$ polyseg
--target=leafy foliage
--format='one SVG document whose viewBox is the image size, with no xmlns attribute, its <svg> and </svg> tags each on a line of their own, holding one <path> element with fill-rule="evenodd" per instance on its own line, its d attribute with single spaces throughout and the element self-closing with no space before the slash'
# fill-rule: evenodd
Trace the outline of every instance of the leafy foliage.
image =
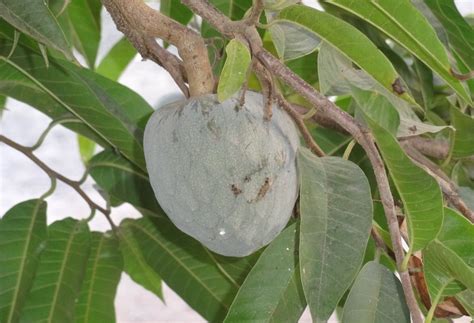
<svg viewBox="0 0 474 323">
<path fill-rule="evenodd" d="M 286 227 L 269 245 L 245 258 L 229 258 L 214 253 L 176 228 L 154 198 L 144 158 L 143 129 L 153 109 L 143 98 L 117 81 L 138 52 L 172 49 L 149 46 L 157 35 L 134 30 L 125 34 L 100 61 L 102 1 L 96 0 L 52 0 L 46 1 L 0 0 L 0 115 L 8 113 L 9 97 L 23 102 L 76 133 L 80 156 L 105 202 L 103 208 L 88 200 L 93 212 L 89 219 L 79 220 L 67 217 L 48 225 L 46 196 L 54 192 L 55 185 L 45 196 L 19 203 L 6 212 L 0 220 L 0 322 L 115 322 L 114 298 L 123 271 L 137 283 L 163 300 L 163 281 L 205 319 L 211 322 L 297 322 L 307 305 L 315 322 L 326 321 L 337 310 L 343 322 L 411 322 L 405 281 L 403 288 L 396 269 L 410 270 L 413 285 L 425 305 L 426 322 L 467 313 L 474 316 L 474 227 L 469 209 L 474 209 L 474 79 L 474 35 L 472 17 L 463 17 L 453 0 L 320 0 L 323 10 L 313 9 L 295 0 L 263 0 L 263 11 L 255 30 L 243 32 L 238 21 L 251 16 L 253 0 L 212 0 L 208 1 L 234 22 L 222 35 L 203 14 L 201 19 L 179 0 L 161 0 L 160 12 L 203 36 L 215 76 L 217 97 L 223 102 L 244 87 L 281 94 L 300 114 L 296 119 L 327 155 L 319 158 L 302 146 L 297 155 L 300 191 L 294 215 Z M 253 63 L 259 60 L 254 49 L 261 45 L 294 73 L 284 70 L 294 79 L 301 76 L 308 91 L 317 90 L 337 104 L 337 109 L 321 97 L 322 109 L 317 109 L 266 66 L 271 87 L 267 88 L 256 76 Z M 384 163 L 376 166 L 365 149 L 349 134 L 351 128 L 323 115 L 329 105 L 336 115 L 350 120 L 374 141 Z M 0 141 L 28 156 L 55 181 L 62 181 L 74 187 L 83 198 L 82 183 L 63 178 L 38 159 L 33 149 L 9 143 L 0 134 Z M 396 210 L 401 231 L 408 248 L 404 264 L 394 257 L 398 236 L 387 210 Z M 143 215 L 114 225 L 114 208 L 127 202 Z M 101 212 L 111 221 L 111 232 L 90 231 L 88 222 Z M 386 203 L 379 179 L 385 166 L 396 207 Z M 176 57 L 175 66 L 186 84 L 188 77 L 187 63 Z M 123 32 L 128 20 L 110 12 Z"/>
</svg>

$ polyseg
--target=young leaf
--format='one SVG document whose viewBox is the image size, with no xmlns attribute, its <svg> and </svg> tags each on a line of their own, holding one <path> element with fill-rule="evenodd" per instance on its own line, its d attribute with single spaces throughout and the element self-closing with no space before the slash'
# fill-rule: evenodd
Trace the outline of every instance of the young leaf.
<svg viewBox="0 0 474 323">
<path fill-rule="evenodd" d="M 51 224 L 48 228 L 48 238 L 47 245 L 41 257 L 34 283 L 32 287 L 21 315 L 21 320 L 25 322 L 38 322 L 42 321 L 53 322 L 73 322 L 75 300 L 79 293 L 88 258 L 90 245 L 90 233 L 86 222 L 74 220 L 70 217 Z"/>
<path fill-rule="evenodd" d="M 280 13 L 278 19 L 274 22 L 285 22 L 289 24 L 293 24 L 316 35 L 336 48 L 343 54 L 357 64 L 378 82 L 391 92 L 395 93 L 393 85 L 400 80 L 398 75 L 390 62 L 364 34 L 351 25 L 336 17 L 324 12 L 304 6 L 296 5 L 285 9 Z M 401 97 L 408 98 L 406 93 Z"/>
<path fill-rule="evenodd" d="M 306 307 L 306 303 L 301 285 L 298 262 L 298 245 L 297 222 L 286 228 L 264 251 L 255 265 L 248 275 L 236 296 L 230 308 L 224 321 L 225 323 L 236 322 L 297 322 Z"/>
<path fill-rule="evenodd" d="M 46 68 L 40 54 L 20 44 L 10 59 L 0 56 L 0 78 L 2 85 L 0 92 L 31 105 L 54 119 L 67 116 L 75 117 L 83 122 L 82 127 L 89 138 L 96 139 L 88 134 L 92 133 L 101 140 L 101 144 L 110 145 L 119 151 L 131 161 L 145 170 L 145 164 L 142 145 L 142 135 L 146 119 L 153 110 L 140 96 L 123 86 L 88 70 L 63 61 L 50 59 L 50 67 Z M 0 54 L 8 48 L 0 46 Z M 69 125 L 75 131 L 77 126 Z"/>
<path fill-rule="evenodd" d="M 117 288 L 121 275 L 123 263 L 118 247 L 118 241 L 108 233 L 96 232 L 91 232 L 91 249 L 84 278 L 75 308 L 75 323 L 84 322 L 84 323 L 95 322 L 115 322 L 115 312 L 114 301 Z"/>
<path fill-rule="evenodd" d="M 426 246 L 429 242 L 435 238 L 440 230 L 443 220 L 443 201 L 441 191 L 435 179 L 413 163 L 405 153 L 394 136 L 389 131 L 380 119 L 377 118 L 378 115 L 373 113 L 375 109 L 370 108 L 371 97 L 378 95 L 376 94 L 360 91 L 353 92 L 358 103 L 363 116 L 373 134 L 392 179 L 402 200 L 408 225 L 410 248 L 411 252 L 419 250 Z"/>
<path fill-rule="evenodd" d="M 45 1 L 13 0 L 2 0 L 0 3 L 0 17 L 4 19 L 15 28 L 37 40 L 38 42 L 60 51 L 69 59 L 73 58 L 69 45 L 56 19 L 47 6 Z"/>
<path fill-rule="evenodd" d="M 273 43 L 278 54 L 278 56 L 286 60 L 293 60 L 309 54 L 314 51 L 315 51 L 321 40 L 314 33 L 299 25 L 285 21 L 276 21 L 271 24 L 269 29 L 272 37 Z"/>
<path fill-rule="evenodd" d="M 120 227 L 118 234 L 120 245 L 120 250 L 122 255 L 124 266 L 124 271 L 138 284 L 150 291 L 163 300 L 163 296 L 161 280 L 160 276 L 149 266 L 144 257 L 143 251 L 136 240 L 130 227 L 124 225 Z"/>
<path fill-rule="evenodd" d="M 86 60 L 87 64 L 91 69 L 95 69 L 95 63 L 99 47 L 101 28 L 101 19 L 100 14 L 102 6 L 101 1 L 95 0 L 73 0 L 68 6 L 64 15 L 68 15 L 70 22 L 69 26 L 71 27 L 72 36 L 75 46 L 83 55 Z"/>
<path fill-rule="evenodd" d="M 460 158 L 467 157 L 474 155 L 474 118 L 461 112 L 457 107 L 451 106 L 451 122 L 456 130 L 454 134 L 454 142 L 451 148 L 452 150 L 452 157 L 456 158 Z"/>
<path fill-rule="evenodd" d="M 342 323 L 384 323 L 389 322 L 396 323 L 411 322 L 410 318 L 410 314 L 406 304 L 402 287 L 399 281 L 394 274 L 381 264 L 374 262 L 368 262 L 362 269 L 352 287 L 345 304 L 342 319 Z"/>
<path fill-rule="evenodd" d="M 444 27 L 448 35 L 449 41 L 451 45 L 463 62 L 470 70 L 474 70 L 474 36 L 474 30 L 461 15 L 457 9 L 454 0 L 425 0 L 425 2 Z"/>
<path fill-rule="evenodd" d="M 436 239 L 427 246 L 424 251 L 424 267 L 425 277 L 430 295 L 434 304 L 439 298 L 445 295 L 450 296 L 462 291 L 465 287 L 474 290 L 474 255 L 472 251 L 474 250 L 474 225 L 461 215 L 451 209 L 445 208 L 445 217 L 442 230 Z"/>
<path fill-rule="evenodd" d="M 83 163 L 85 164 L 91 159 L 94 154 L 94 153 L 96 146 L 95 142 L 83 136 L 78 134 L 77 137 L 78 144 L 81 157 Z"/>
<path fill-rule="evenodd" d="M 127 227 L 132 231 L 140 248 L 147 251 L 144 255 L 145 260 L 151 268 L 158 273 L 163 280 L 194 309 L 206 319 L 210 321 L 221 321 L 230 306 L 231 302 L 239 287 L 240 287 L 225 270 L 222 266 L 217 266 L 212 254 L 208 251 L 198 242 L 181 232 L 166 218 L 161 216 L 154 218 L 144 218 L 137 220 L 126 220 L 121 223 L 121 227 Z"/>
<path fill-rule="evenodd" d="M 0 221 L 0 322 L 17 322 L 19 318 L 20 312 L 25 302 L 27 294 L 32 284 L 40 255 L 45 245 L 46 235 L 46 213 L 47 203 L 41 200 L 29 200 L 16 205 L 7 212 Z"/>
<path fill-rule="evenodd" d="M 239 40 L 233 38 L 226 47 L 227 60 L 226 60 L 221 74 L 217 91 L 218 101 L 223 102 L 229 98 L 241 88 L 247 77 L 247 71 L 250 65 L 251 59 L 249 50 L 245 44 Z"/>
<path fill-rule="evenodd" d="M 375 26 L 401 45 L 427 65 L 434 71 L 462 98 L 467 102 L 471 102 L 470 96 L 462 83 L 453 76 L 450 72 L 451 68 L 445 48 L 438 38 L 435 32 L 431 26 L 421 13 L 407 0 L 394 1 L 344 0 L 328 0 L 330 3 L 340 7 L 356 15 Z"/>
<path fill-rule="evenodd" d="M 121 38 L 112 48 L 102 60 L 96 70 L 97 73 L 102 75 L 114 81 L 117 81 L 125 69 L 135 56 L 136 56 L 137 52 L 136 50 L 130 43 L 126 38 Z"/>
<path fill-rule="evenodd" d="M 300 208 L 301 220 L 300 245 L 299 249 L 302 285 L 314 322 L 327 321 L 341 298 L 349 287 L 356 276 L 362 263 L 372 224 L 372 201 L 369 183 L 361 169 L 352 162 L 336 157 L 330 157 L 318 158 L 305 148 L 300 148 L 297 159 L 300 181 Z"/>
<path fill-rule="evenodd" d="M 182 24 L 187 25 L 192 18 L 193 14 L 186 6 L 182 4 L 180 0 L 160 0 L 160 11 L 164 14 L 173 19 L 181 23 Z"/>
</svg>

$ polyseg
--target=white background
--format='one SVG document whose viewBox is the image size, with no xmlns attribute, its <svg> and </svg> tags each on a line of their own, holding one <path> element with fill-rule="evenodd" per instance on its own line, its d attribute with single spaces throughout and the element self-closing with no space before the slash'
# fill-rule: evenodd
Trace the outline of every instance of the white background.
<svg viewBox="0 0 474 323">
<path fill-rule="evenodd" d="M 127 275 L 123 273 L 115 302 L 118 322 L 203 322 L 204 320 L 166 286 L 164 286 L 165 304 L 152 294 L 133 282 Z M 30 161 L 22 155 L 6 146 L 0 144 L 0 216 L 20 201 L 40 197 L 49 187 L 49 178 Z M 155 108 L 180 91 L 167 73 L 154 63 L 147 61 L 143 62 L 140 57 L 136 57 L 121 77 L 120 82 L 134 90 L 145 98 Z M 83 173 L 84 167 L 80 160 L 75 134 L 62 127 L 56 127 L 49 135 L 43 145 L 35 152 L 43 161 L 57 171 L 73 179 L 79 179 Z M 47 126 L 50 120 L 43 114 L 15 100 L 8 100 L 7 107 L 0 122 L 0 133 L 24 145 L 32 145 Z M 58 181 L 55 194 L 48 199 L 48 222 L 50 223 L 65 217 L 84 218 L 89 215 L 89 208 L 72 189 Z M 116 31 L 108 13 L 103 12 L 103 24 L 102 41 L 98 57 L 101 59 L 110 48 L 122 35 Z M 126 217 L 139 217 L 138 212 L 128 205 L 113 209 L 113 218 L 116 224 Z M 104 231 L 110 228 L 99 212 L 90 225 L 92 230 Z M 456 2 L 463 14 L 474 12 L 474 0 L 460 0 Z M 86 192 L 97 201 L 102 200 L 92 187 L 93 182 L 89 179 L 84 186 Z M 311 322 L 307 310 L 300 322 Z M 310 4 L 316 3 L 309 0 L 304 2 Z"/>
</svg>

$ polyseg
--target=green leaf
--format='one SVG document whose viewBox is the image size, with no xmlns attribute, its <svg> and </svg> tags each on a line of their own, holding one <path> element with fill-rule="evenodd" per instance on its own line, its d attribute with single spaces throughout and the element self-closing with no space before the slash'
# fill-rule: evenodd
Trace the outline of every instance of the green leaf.
<svg viewBox="0 0 474 323">
<path fill-rule="evenodd" d="M 112 48 L 102 60 L 96 70 L 97 73 L 102 75 L 114 81 L 117 81 L 125 69 L 135 56 L 136 56 L 137 52 L 136 50 L 130 43 L 126 38 L 121 38 Z"/>
<path fill-rule="evenodd" d="M 56 19 L 47 6 L 45 1 L 13 0 L 2 0 L 0 3 L 0 17 L 4 19 L 10 24 L 22 32 L 30 36 L 39 42 L 60 51 L 69 59 L 73 59 L 70 47 Z"/>
<path fill-rule="evenodd" d="M 91 159 L 94 154 L 94 153 L 96 146 L 95 142 L 81 135 L 77 135 L 77 139 L 79 148 L 79 152 L 81 156 L 82 162 L 85 164 Z"/>
<path fill-rule="evenodd" d="M 120 243 L 120 251 L 121 251 L 124 264 L 124 271 L 138 284 L 150 291 L 163 300 L 163 296 L 161 280 L 160 276 L 149 266 L 144 257 L 143 251 L 136 240 L 130 227 L 126 226 L 121 226 L 118 232 L 118 236 Z"/>
<path fill-rule="evenodd" d="M 301 219 L 300 246 L 299 251 L 302 283 L 304 291 L 314 322 L 327 321 L 335 309 L 339 301 L 349 287 L 356 276 L 362 263 L 372 224 L 372 201 L 369 183 L 364 173 L 358 166 L 351 162 L 337 157 L 330 157 L 318 158 L 308 150 L 304 148 L 299 148 L 297 160 L 300 185 L 300 209 Z"/>
<path fill-rule="evenodd" d="M 71 29 L 73 42 L 75 46 L 83 55 L 86 60 L 88 66 L 92 69 L 94 69 L 100 41 L 101 27 L 101 19 L 100 14 L 102 6 L 101 1 L 97 0 L 72 0 L 63 15 L 67 15 L 70 21 L 69 25 Z"/>
<path fill-rule="evenodd" d="M 362 269 L 357 277 L 345 303 L 342 320 L 343 323 L 382 323 L 391 322 L 395 323 L 410 322 L 410 314 L 406 304 L 402 287 L 399 281 L 390 270 L 378 263 L 374 262 L 368 262 Z"/>
<path fill-rule="evenodd" d="M 119 155 L 109 150 L 107 150 L 98 154 L 91 159 L 88 164 L 89 172 L 92 177 L 100 187 L 106 191 L 116 201 L 122 201 L 118 203 L 112 203 L 112 206 L 117 206 L 122 202 L 128 202 L 142 212 L 158 213 L 162 212 L 157 202 L 153 191 L 148 180 L 148 175 Z"/>
<path fill-rule="evenodd" d="M 187 25 L 190 21 L 193 15 L 193 14 L 186 6 L 182 4 L 180 0 L 160 0 L 160 11 L 164 14 L 173 19 L 181 23 L 182 24 Z"/>
<path fill-rule="evenodd" d="M 225 101 L 238 91 L 242 86 L 246 79 L 247 73 L 251 60 L 250 52 L 246 45 L 241 41 L 233 38 L 226 47 L 227 58 L 224 65 L 220 78 L 217 91 L 218 100 L 221 102 Z"/>
<path fill-rule="evenodd" d="M 300 1 L 298 0 L 263 0 L 264 6 L 265 9 L 275 11 L 279 11 L 287 7 L 298 3 Z"/>
<path fill-rule="evenodd" d="M 213 322 L 222 320 L 240 286 L 224 268 L 218 265 L 211 253 L 198 242 L 181 232 L 166 218 L 161 216 L 154 218 L 144 218 L 137 220 L 126 220 L 121 223 L 121 227 L 128 227 L 132 232 L 141 249 L 146 251 L 144 257 L 149 266 L 161 276 L 163 280 L 195 310 L 207 320 Z"/>
<path fill-rule="evenodd" d="M 450 71 L 451 67 L 449 63 L 447 52 L 431 26 L 422 14 L 408 0 L 392 1 L 347 0 L 329 0 L 330 3 L 340 7 L 356 15 L 375 26 L 418 58 L 434 71 L 466 102 L 471 102 L 470 96 L 462 83 L 453 76 Z"/>
<path fill-rule="evenodd" d="M 463 62 L 470 70 L 474 70 L 474 36 L 474 30 L 461 15 L 457 9 L 454 0 L 425 0 L 425 2 L 444 27 L 448 35 L 449 42 Z"/>
<path fill-rule="evenodd" d="M 466 290 L 456 295 L 456 297 L 466 310 L 468 314 L 472 317 L 474 317 L 474 290 Z"/>
<path fill-rule="evenodd" d="M 121 275 L 123 263 L 121 255 L 118 248 L 118 241 L 109 233 L 91 232 L 91 248 L 83 283 L 77 301 L 75 308 L 75 322 L 93 323 L 96 322 L 115 322 L 115 310 L 114 301 L 117 288 Z"/>
<path fill-rule="evenodd" d="M 424 250 L 424 267 L 425 277 L 430 295 L 435 300 L 445 295 L 450 296 L 462 291 L 466 287 L 474 291 L 474 225 L 461 215 L 452 209 L 445 208 L 445 216 L 442 230 L 436 240 L 432 241 Z"/>
<path fill-rule="evenodd" d="M 306 303 L 301 285 L 298 262 L 298 241 L 297 222 L 286 228 L 264 251 L 255 265 L 248 275 L 234 300 L 224 321 L 225 323 L 236 322 L 297 322 L 306 307 Z"/>
<path fill-rule="evenodd" d="M 284 60 L 291 60 L 299 58 L 309 54 L 314 51 L 315 51 L 321 40 L 311 31 L 299 25 L 286 21 L 281 21 L 277 20 L 271 24 L 269 29 L 272 37 L 273 43 L 278 54 L 278 56 Z"/>
<path fill-rule="evenodd" d="M 129 89 L 88 70 L 60 60 L 50 59 L 50 65 L 47 69 L 41 55 L 20 44 L 10 59 L 0 56 L 0 93 L 14 98 L 29 104 L 48 115 L 53 119 L 65 117 L 75 117 L 84 124 L 70 124 L 70 128 L 94 140 L 98 139 L 101 144 L 108 145 L 119 151 L 128 159 L 144 170 L 145 162 L 143 153 L 142 142 L 143 131 L 146 120 L 153 110 L 142 98 Z M 0 42 L 0 54 L 9 48 Z"/>
<path fill-rule="evenodd" d="M 63 220 L 57 221 L 48 227 L 48 236 L 47 245 L 41 257 L 34 283 L 32 287 L 21 315 L 21 322 L 73 322 L 75 300 L 79 293 L 88 258 L 90 245 L 90 233 L 86 222 L 74 220 L 70 217 Z"/>
<path fill-rule="evenodd" d="M 450 113 L 451 111 L 451 122 L 456 130 L 454 134 L 454 141 L 452 147 L 452 157 L 456 158 L 460 158 L 467 157 L 474 155 L 474 118 L 461 112 L 457 107 L 451 106 Z"/>
<path fill-rule="evenodd" d="M 285 9 L 280 13 L 278 19 L 274 22 L 285 22 L 305 29 L 309 32 L 313 33 L 336 48 L 343 54 L 359 66 L 378 82 L 391 92 L 395 93 L 393 89 L 393 84 L 400 78 L 390 62 L 364 34 L 351 25 L 336 17 L 324 12 L 304 6 L 296 5 Z M 406 93 L 403 97 L 408 98 Z"/>
<path fill-rule="evenodd" d="M 368 75 L 363 71 L 354 68 L 349 60 L 327 43 L 322 43 L 318 57 L 318 68 L 320 87 L 322 93 L 326 95 L 337 95 L 352 94 L 355 88 L 376 92 L 387 98 L 391 106 L 395 107 L 399 115 L 400 126 L 398 128 L 397 137 L 404 137 L 422 134 L 428 132 L 435 133 L 447 128 L 444 126 L 435 126 L 422 122 L 414 110 L 423 111 L 418 105 L 412 104 L 392 93 L 377 83 Z M 381 114 L 393 114 L 385 108 L 379 108 Z"/>
<path fill-rule="evenodd" d="M 435 179 L 413 163 L 405 153 L 394 136 L 389 131 L 381 121 L 377 119 L 377 115 L 372 113 L 375 111 L 366 105 L 375 94 L 361 91 L 355 91 L 355 97 L 359 104 L 363 117 L 369 126 L 386 164 L 391 177 L 402 200 L 408 225 L 410 248 L 411 252 L 419 250 L 426 246 L 429 242 L 435 238 L 440 230 L 443 220 L 443 201 L 441 191 Z"/>
<path fill-rule="evenodd" d="M 25 302 L 27 294 L 32 284 L 40 255 L 45 245 L 46 235 L 46 213 L 47 203 L 41 200 L 29 200 L 16 205 L 7 212 L 0 221 L 0 322 L 17 322 L 19 318 L 20 312 Z"/>
</svg>

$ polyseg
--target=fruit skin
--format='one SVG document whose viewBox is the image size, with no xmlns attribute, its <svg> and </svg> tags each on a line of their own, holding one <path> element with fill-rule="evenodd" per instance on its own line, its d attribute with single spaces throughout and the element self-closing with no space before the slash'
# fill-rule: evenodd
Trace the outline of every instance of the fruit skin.
<svg viewBox="0 0 474 323">
<path fill-rule="evenodd" d="M 151 117 L 146 127 L 144 141 L 146 163 L 151 183 L 158 202 L 171 220 L 179 229 L 198 240 L 212 251 L 227 256 L 246 256 L 266 245 L 274 239 L 286 225 L 292 213 L 298 192 L 295 158 L 299 140 L 298 133 L 292 120 L 282 109 L 274 107 L 271 122 L 263 120 L 263 97 L 258 93 L 247 91 L 244 105 L 240 108 L 237 95 L 220 104 L 215 95 L 207 95 L 176 102 L 159 108 Z"/>
</svg>

